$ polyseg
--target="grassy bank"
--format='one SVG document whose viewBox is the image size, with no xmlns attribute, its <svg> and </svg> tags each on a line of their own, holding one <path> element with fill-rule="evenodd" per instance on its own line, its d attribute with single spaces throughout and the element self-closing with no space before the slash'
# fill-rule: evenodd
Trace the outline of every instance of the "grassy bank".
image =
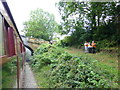
<svg viewBox="0 0 120 90">
<path fill-rule="evenodd" d="M 117 68 L 115 67 L 100 61 L 93 57 L 89 54 L 86 54 L 82 52 L 80 52 L 76 50 L 72 50 L 71 48 L 63 49 L 59 47 L 47 45 L 42 45 L 44 46 L 41 46 L 36 50 L 32 59 L 31 65 L 35 73 L 35 76 L 39 87 L 46 88 L 116 88 L 118 87 L 117 80 L 118 82 L 117 75 Z M 98 57 L 100 57 L 99 54 Z M 95 56 L 94 54 L 93 56 Z M 76 53 L 73 53 L 74 52 Z"/>
<path fill-rule="evenodd" d="M 102 52 L 97 52 L 96 54 L 88 53 L 84 53 L 84 51 L 80 49 L 78 49 L 71 47 L 69 47 L 64 50 L 76 56 L 84 56 L 89 57 L 95 59 L 100 62 L 107 65 L 112 67 L 118 69 L 118 56 L 117 55 L 113 53 L 114 54 Z"/>
<path fill-rule="evenodd" d="M 97 54 L 88 53 L 84 53 L 84 51 L 80 49 L 72 48 L 70 47 L 64 50 L 76 56 L 81 56 L 86 57 L 90 59 L 97 60 L 96 65 L 96 66 L 101 68 L 100 72 L 101 71 L 105 72 L 104 71 L 108 72 L 109 73 L 105 76 L 108 77 L 109 77 L 111 72 L 112 75 L 113 73 L 114 78 L 113 83 L 116 82 L 118 82 L 118 57 L 117 56 L 110 53 L 100 52 L 95 53 Z"/>
<path fill-rule="evenodd" d="M 48 82 L 49 78 L 47 75 L 50 69 L 50 66 L 46 66 L 42 68 L 38 71 L 40 72 L 36 71 L 38 72 L 34 71 L 35 72 L 35 76 L 37 84 L 39 88 L 46 88 L 50 87 L 49 80 Z"/>
<path fill-rule="evenodd" d="M 7 63 L 2 66 L 2 88 L 13 88 L 14 85 L 16 80 L 16 60 L 15 62 L 16 58 L 14 58 L 9 62 Z"/>
</svg>

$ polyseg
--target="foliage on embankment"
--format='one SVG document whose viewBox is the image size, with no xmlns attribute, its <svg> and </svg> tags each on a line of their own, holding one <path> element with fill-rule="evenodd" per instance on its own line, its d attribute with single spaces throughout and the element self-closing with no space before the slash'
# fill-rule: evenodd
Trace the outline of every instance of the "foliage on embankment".
<svg viewBox="0 0 120 90">
<path fill-rule="evenodd" d="M 111 73 L 105 70 L 102 70 L 102 68 L 97 66 L 98 64 L 97 60 L 90 59 L 89 57 L 80 56 L 80 57 L 72 55 L 69 53 L 65 52 L 62 48 L 51 45 L 41 45 L 35 52 L 33 57 L 32 58 L 31 65 L 35 72 L 36 74 L 37 72 L 36 76 L 39 73 L 44 74 L 42 75 L 46 77 L 42 77 L 43 79 L 46 78 L 47 81 L 45 82 L 48 84 L 46 88 L 82 88 L 109 88 L 116 87 L 117 84 L 114 82 L 115 78 L 113 77 L 115 77 L 114 73 Z M 46 67 L 49 67 L 49 71 L 48 68 L 45 74 L 42 69 Z M 41 81 L 38 81 L 38 84 L 43 81 L 42 80 L 41 78 Z M 38 75 L 37 78 L 39 78 Z"/>
<path fill-rule="evenodd" d="M 2 71 L 1 69 L 2 75 L 1 73 L 2 77 L 2 81 L 1 79 L 2 83 L 2 88 L 11 88 L 15 87 L 13 86 L 16 82 L 15 83 L 16 77 L 16 58 L 11 58 L 13 59 L 9 62 L 8 62 L 2 66 Z"/>
</svg>

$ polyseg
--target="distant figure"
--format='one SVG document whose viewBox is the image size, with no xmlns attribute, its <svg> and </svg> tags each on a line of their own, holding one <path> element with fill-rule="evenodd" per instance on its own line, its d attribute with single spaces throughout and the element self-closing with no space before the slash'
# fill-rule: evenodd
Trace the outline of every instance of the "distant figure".
<svg viewBox="0 0 120 90">
<path fill-rule="evenodd" d="M 48 43 L 52 45 L 54 43 L 52 41 L 48 41 L 50 42 Z"/>
<path fill-rule="evenodd" d="M 92 53 L 92 46 L 89 41 L 88 46 L 88 52 L 91 53 Z"/>
<path fill-rule="evenodd" d="M 85 49 L 85 53 L 89 52 L 88 51 L 88 42 L 86 40 L 84 44 Z"/>
<path fill-rule="evenodd" d="M 96 44 L 93 40 L 92 43 L 92 53 L 96 53 Z"/>
</svg>

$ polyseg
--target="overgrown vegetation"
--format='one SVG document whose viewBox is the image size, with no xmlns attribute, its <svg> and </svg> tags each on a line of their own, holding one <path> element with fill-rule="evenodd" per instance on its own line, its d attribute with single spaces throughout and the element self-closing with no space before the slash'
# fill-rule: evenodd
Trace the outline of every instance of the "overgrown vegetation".
<svg viewBox="0 0 120 90">
<path fill-rule="evenodd" d="M 58 8 L 61 15 L 63 21 L 61 23 L 61 33 L 66 34 L 71 33 L 71 35 L 66 38 L 65 38 L 64 42 L 68 44 L 66 45 L 80 45 L 84 43 L 86 41 L 91 41 L 93 40 L 99 44 L 96 45 L 100 45 L 97 47 L 101 48 L 108 47 L 113 47 L 117 46 L 117 44 L 120 39 L 119 35 L 118 34 L 120 24 L 119 26 L 120 17 L 119 19 L 120 11 L 120 1 L 116 2 L 113 0 L 112 1 L 114 2 L 79 2 L 76 0 L 73 2 L 60 2 L 55 5 L 58 7 Z"/>
<path fill-rule="evenodd" d="M 44 11 L 41 9 L 37 9 L 33 11 L 31 11 L 30 15 L 30 19 L 24 23 L 24 27 L 25 26 L 23 31 L 25 32 L 26 36 L 28 36 L 41 39 L 48 40 L 48 41 L 52 40 L 55 32 L 57 33 L 64 34 L 70 34 L 62 41 L 65 45 L 69 46 L 78 45 L 84 45 L 82 44 L 86 41 L 93 41 L 97 42 L 98 51 L 102 48 L 106 48 L 107 46 L 108 50 L 110 47 L 116 47 L 120 40 L 119 30 L 120 22 L 119 24 L 120 18 L 119 19 L 120 12 L 120 1 L 112 0 L 110 1 L 112 2 L 95 2 L 91 0 L 88 2 L 78 2 L 78 0 L 74 0 L 74 2 L 61 2 L 56 3 L 56 6 L 58 9 L 62 19 L 61 24 L 59 25 L 56 23 L 53 15 L 49 13 Z"/>
<path fill-rule="evenodd" d="M 84 56 L 76 56 L 66 52 L 61 48 L 54 45 L 41 45 L 35 52 L 33 57 L 32 58 L 31 65 L 33 69 L 36 74 L 38 85 L 41 85 L 38 87 L 51 88 L 117 88 L 117 71 L 116 69 L 115 73 L 111 73 L 112 68 L 104 65 L 97 61 L 97 60 Z M 44 81 L 44 86 L 42 81 L 42 80 Z M 108 69 L 109 67 L 109 71 Z"/>
<path fill-rule="evenodd" d="M 13 60 L 11 60 L 11 61 L 7 63 L 2 66 L 2 88 L 13 88 L 14 84 L 15 84 L 16 76 L 16 61 L 14 60 L 17 60 L 13 58 Z"/>
</svg>

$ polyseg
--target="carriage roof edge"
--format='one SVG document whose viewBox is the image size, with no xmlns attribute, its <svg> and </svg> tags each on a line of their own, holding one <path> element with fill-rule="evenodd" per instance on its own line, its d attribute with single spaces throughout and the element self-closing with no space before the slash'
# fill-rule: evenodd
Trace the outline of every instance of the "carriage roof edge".
<svg viewBox="0 0 120 90">
<path fill-rule="evenodd" d="M 9 7 L 6 1 L 7 0 L 1 0 L 1 1 L 0 5 L 1 3 L 2 5 L 0 8 L 0 12 L 5 18 L 8 23 L 12 26 L 13 26 L 13 27 L 20 38 L 21 41 L 23 42 L 23 41 L 20 35 L 17 27 L 11 12 Z"/>
</svg>

